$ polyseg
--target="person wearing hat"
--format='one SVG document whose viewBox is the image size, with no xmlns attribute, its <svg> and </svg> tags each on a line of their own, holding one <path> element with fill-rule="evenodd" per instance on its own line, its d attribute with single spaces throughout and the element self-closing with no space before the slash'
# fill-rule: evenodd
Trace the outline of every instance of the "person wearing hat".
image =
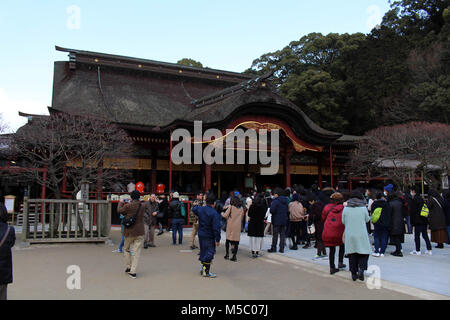
<svg viewBox="0 0 450 320">
<path fill-rule="evenodd" d="M 120 200 L 117 210 L 118 213 L 125 215 L 124 221 L 136 215 L 136 221 L 132 226 L 124 228 L 124 233 L 125 241 L 123 249 L 125 258 L 126 268 L 125 272 L 128 273 L 131 278 L 136 279 L 136 271 L 142 247 L 143 248 L 145 231 L 144 224 L 144 216 L 145 206 L 140 203 L 140 191 L 135 190 L 130 193 L 131 201 L 125 205 L 124 199 Z M 132 245 L 134 254 L 131 259 L 130 248 Z"/>
<path fill-rule="evenodd" d="M 182 215 L 182 209 L 183 203 L 179 199 L 179 192 L 173 192 L 172 199 L 169 204 L 168 209 L 168 216 L 172 218 L 172 235 L 173 245 L 176 245 L 177 241 L 177 232 L 179 235 L 178 244 L 182 245 L 183 236 L 183 232 L 184 218 Z"/>
<path fill-rule="evenodd" d="M 343 263 L 344 259 L 344 253 L 345 249 L 343 241 L 343 236 L 345 227 L 342 221 L 342 213 L 344 209 L 343 203 L 345 199 L 341 193 L 333 193 L 330 198 L 331 199 L 331 203 L 325 206 L 322 212 L 322 222 L 324 223 L 324 227 L 322 235 L 322 239 L 324 246 L 329 248 L 329 256 L 330 274 L 335 274 L 341 269 L 345 268 L 347 266 Z M 336 247 L 339 247 L 338 268 L 335 267 L 335 259 Z"/>
<path fill-rule="evenodd" d="M 389 194 L 392 193 L 392 192 L 394 188 L 395 187 L 391 184 L 388 184 L 388 185 L 384 187 L 384 193 L 385 197 L 388 197 Z"/>
</svg>

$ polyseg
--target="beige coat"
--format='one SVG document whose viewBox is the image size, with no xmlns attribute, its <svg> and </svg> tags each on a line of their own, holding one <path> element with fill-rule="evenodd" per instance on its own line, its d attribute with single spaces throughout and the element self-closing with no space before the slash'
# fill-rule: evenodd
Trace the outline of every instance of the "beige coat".
<svg viewBox="0 0 450 320">
<path fill-rule="evenodd" d="M 243 208 L 238 208 L 230 205 L 228 208 L 222 215 L 227 220 L 226 239 L 230 241 L 240 241 L 240 237 L 241 233 L 242 223 L 244 212 Z"/>
<path fill-rule="evenodd" d="M 298 222 L 304 220 L 305 213 L 302 204 L 298 201 L 292 201 L 289 205 L 290 221 L 294 222 Z"/>
</svg>

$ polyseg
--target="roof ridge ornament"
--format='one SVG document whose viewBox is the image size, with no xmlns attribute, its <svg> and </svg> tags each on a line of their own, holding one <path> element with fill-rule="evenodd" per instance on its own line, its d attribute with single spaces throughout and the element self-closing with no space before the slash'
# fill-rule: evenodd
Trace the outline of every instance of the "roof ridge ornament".
<svg viewBox="0 0 450 320">
<path fill-rule="evenodd" d="M 258 76 L 249 80 L 240 83 L 236 85 L 219 91 L 214 93 L 192 101 L 191 103 L 196 107 L 202 107 L 219 101 L 241 90 L 246 91 L 256 90 L 260 88 L 267 89 L 267 83 L 264 81 L 272 77 L 274 72 L 271 71 L 261 76 Z"/>
</svg>

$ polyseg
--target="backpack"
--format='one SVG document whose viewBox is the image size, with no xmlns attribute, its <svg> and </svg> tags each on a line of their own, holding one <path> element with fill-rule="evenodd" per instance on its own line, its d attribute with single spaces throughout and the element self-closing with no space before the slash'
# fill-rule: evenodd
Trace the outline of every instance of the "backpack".
<svg viewBox="0 0 450 320">
<path fill-rule="evenodd" d="M 132 216 L 127 218 L 126 216 L 123 220 L 123 224 L 125 228 L 129 228 L 133 226 L 136 222 L 137 220 L 137 216 L 139 212 L 141 205 L 140 203 L 136 213 Z"/>
<path fill-rule="evenodd" d="M 377 208 L 376 208 L 372 214 L 371 219 L 372 223 L 374 224 L 378 222 L 381 216 L 382 210 L 382 209 L 383 208 L 379 207 Z"/>
<path fill-rule="evenodd" d="M 421 211 L 420 215 L 427 218 L 429 215 L 429 209 L 427 205 L 428 204 L 424 204 L 421 210 Z"/>
<path fill-rule="evenodd" d="M 324 225 L 324 230 L 326 229 L 325 228 L 329 230 L 333 233 L 340 229 L 344 229 L 344 225 L 342 223 L 342 211 L 338 214 L 333 212 L 333 209 L 338 205 L 335 205 L 328 211 L 326 219 Z"/>
<path fill-rule="evenodd" d="M 182 217 L 186 217 L 186 210 L 183 202 L 180 201 L 181 209 L 180 207 L 181 215 Z"/>
</svg>

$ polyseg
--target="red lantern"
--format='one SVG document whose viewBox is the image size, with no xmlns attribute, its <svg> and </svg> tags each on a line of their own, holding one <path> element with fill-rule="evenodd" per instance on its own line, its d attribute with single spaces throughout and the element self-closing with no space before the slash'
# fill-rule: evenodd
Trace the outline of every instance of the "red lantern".
<svg viewBox="0 0 450 320">
<path fill-rule="evenodd" d="M 144 188 L 145 190 L 144 183 L 142 182 L 138 182 L 136 185 L 136 190 L 140 192 L 140 193 L 144 193 Z"/>
<path fill-rule="evenodd" d="M 165 185 L 163 184 L 158 184 L 157 187 L 157 194 L 163 194 L 165 189 Z"/>
</svg>

